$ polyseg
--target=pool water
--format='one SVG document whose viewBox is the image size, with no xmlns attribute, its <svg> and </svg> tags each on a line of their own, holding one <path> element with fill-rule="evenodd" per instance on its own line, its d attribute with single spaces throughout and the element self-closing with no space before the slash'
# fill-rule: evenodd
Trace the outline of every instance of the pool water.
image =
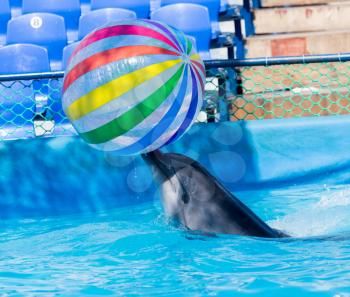
<svg viewBox="0 0 350 297">
<path fill-rule="evenodd" d="M 277 296 L 350 296 L 350 186 L 313 185 L 270 190 L 237 192 L 238 196 L 262 218 L 276 228 L 282 229 L 294 237 L 285 239 L 266 239 L 227 235 L 211 237 L 188 233 L 167 222 L 162 213 L 158 198 L 143 204 L 115 209 L 107 212 L 53 217 L 41 219 L 2 220 L 0 228 L 0 296 L 238 296 L 242 295 Z"/>
</svg>

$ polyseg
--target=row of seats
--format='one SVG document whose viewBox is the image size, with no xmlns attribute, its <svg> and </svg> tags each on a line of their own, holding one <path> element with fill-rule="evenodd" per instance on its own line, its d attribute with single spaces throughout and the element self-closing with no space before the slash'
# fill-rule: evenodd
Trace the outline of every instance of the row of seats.
<svg viewBox="0 0 350 297">
<path fill-rule="evenodd" d="M 20 14 L 22 9 L 23 4 L 23 0 L 9 0 L 8 2 L 12 10 L 16 10 L 15 9 L 19 10 Z M 146 3 L 147 6 L 149 2 L 149 6 L 150 10 L 158 8 L 162 5 L 162 0 L 149 0 L 141 2 L 141 6 L 145 5 L 142 3 Z M 224 12 L 227 10 L 228 6 L 228 1 L 226 0 L 221 0 L 220 3 L 220 12 Z M 80 0 L 81 6 L 86 7 L 91 10 L 91 0 Z M 123 2 L 127 2 L 126 1 L 130 3 L 132 0 L 121 1 Z M 135 4 L 138 4 L 138 0 L 134 0 L 136 1 L 133 1 Z M 105 1 L 103 0 L 99 2 L 103 3 Z M 119 0 L 114 0 L 114 4 L 117 1 Z M 94 3 L 95 3 L 99 1 L 94 1 Z"/>
<path fill-rule="evenodd" d="M 14 15 L 38 12 L 53 13 L 61 16 L 65 19 L 69 42 L 77 40 L 77 33 L 79 21 L 79 18 L 82 14 L 82 5 L 81 0 L 27 0 L 23 0 L 20 11 L 21 12 L 11 13 Z M 94 10 L 105 8 L 119 8 L 128 9 L 134 11 L 138 18 L 150 18 L 151 6 L 150 0 L 91 0 L 91 3 L 89 0 L 89 9 Z M 157 9 L 163 6 L 180 3 L 187 3 L 203 5 L 208 8 L 209 13 L 212 26 L 213 39 L 218 36 L 219 28 L 218 21 L 221 4 L 221 0 L 156 0 L 157 3 L 153 5 L 153 9 Z M 6 26 L 3 25 L 12 17 L 11 16 L 10 4 L 11 0 L 0 0 L 0 32 L 6 30 Z M 17 0 L 15 4 L 19 4 Z"/>
<path fill-rule="evenodd" d="M 6 45 L 26 43 L 40 45 L 47 49 L 52 71 L 64 69 L 68 58 L 78 42 L 68 44 L 67 39 L 66 27 L 64 18 L 56 14 L 44 13 L 31 13 L 9 20 L 6 33 Z M 203 59 L 210 59 L 211 26 L 208 11 L 206 7 L 200 5 L 183 3 L 165 6 L 158 9 L 151 14 L 152 19 L 164 22 L 177 28 L 183 31 L 188 35 L 192 36 L 196 41 L 198 50 Z M 92 11 L 80 17 L 78 35 L 79 40 L 95 29 L 110 21 L 125 19 L 135 19 L 137 16 L 135 12 L 129 10 L 114 8 L 109 8 Z"/>
</svg>

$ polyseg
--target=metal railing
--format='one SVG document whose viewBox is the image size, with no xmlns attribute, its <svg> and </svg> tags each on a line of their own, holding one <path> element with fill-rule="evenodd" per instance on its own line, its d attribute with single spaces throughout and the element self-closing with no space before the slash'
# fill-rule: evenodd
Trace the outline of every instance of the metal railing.
<svg viewBox="0 0 350 297">
<path fill-rule="evenodd" d="M 219 121 L 256 120 L 263 119 L 350 114 L 350 54 L 328 55 L 247 59 L 215 60 L 205 62 L 207 72 L 206 93 L 204 105 L 198 121 L 208 122 Z M 61 90 L 64 72 L 52 72 L 48 73 L 38 73 L 7 75 L 0 75 L 0 140 L 52 136 L 70 135 L 75 133 L 64 114 L 61 105 Z"/>
</svg>

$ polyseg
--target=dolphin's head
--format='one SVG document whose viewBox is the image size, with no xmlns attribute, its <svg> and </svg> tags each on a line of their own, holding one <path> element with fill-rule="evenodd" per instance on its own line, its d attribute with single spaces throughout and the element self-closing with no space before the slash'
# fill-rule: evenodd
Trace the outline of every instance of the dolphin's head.
<svg viewBox="0 0 350 297">
<path fill-rule="evenodd" d="M 162 181 L 166 179 L 170 179 L 174 174 L 175 173 L 171 166 L 171 160 L 165 157 L 163 153 L 162 153 L 158 150 L 159 151 L 155 151 L 145 154 L 142 155 L 143 159 L 151 166 L 158 179 L 161 179 Z"/>
<path fill-rule="evenodd" d="M 161 185 L 162 195 L 161 194 L 163 207 L 167 216 L 177 218 L 181 220 L 181 216 L 183 215 L 183 210 L 185 205 L 188 201 L 188 194 L 183 185 L 183 174 L 180 174 L 194 162 L 193 160 L 182 155 L 170 153 L 163 154 L 159 151 L 155 151 L 142 155 L 143 159 L 153 168 L 153 172 L 156 178 Z"/>
<path fill-rule="evenodd" d="M 164 179 L 170 179 L 178 172 L 191 165 L 194 161 L 187 157 L 179 154 L 169 153 L 162 153 L 158 150 L 142 155 L 143 159 L 148 163 L 154 168 L 156 169 L 156 173 L 161 174 Z"/>
<path fill-rule="evenodd" d="M 172 153 L 166 153 L 164 154 L 159 151 L 155 151 L 142 156 L 144 160 L 151 165 L 156 179 L 161 185 L 162 195 L 161 195 L 163 207 L 167 216 L 176 218 L 182 221 L 186 221 L 186 216 L 191 215 L 192 219 L 195 218 L 195 214 L 191 214 L 194 210 L 198 211 L 202 211 L 205 206 L 204 206 L 203 202 L 210 200 L 214 196 L 215 186 L 212 180 L 198 163 L 192 159 L 183 155 Z M 191 206 L 195 205 L 190 201 L 197 200 L 195 209 Z"/>
</svg>

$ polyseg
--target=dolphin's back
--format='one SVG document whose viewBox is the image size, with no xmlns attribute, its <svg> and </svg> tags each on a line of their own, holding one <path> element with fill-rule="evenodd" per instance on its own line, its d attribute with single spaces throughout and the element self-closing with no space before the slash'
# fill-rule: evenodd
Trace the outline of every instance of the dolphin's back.
<svg viewBox="0 0 350 297">
<path fill-rule="evenodd" d="M 202 183 L 206 183 L 206 189 L 210 188 L 210 199 L 206 198 L 203 202 L 201 195 L 206 195 L 206 193 L 190 193 L 189 203 L 193 203 L 193 207 L 188 207 L 187 219 L 189 222 L 189 216 L 193 218 L 203 213 L 207 217 L 201 218 L 197 218 L 197 223 L 201 219 L 203 220 L 202 225 L 206 225 L 208 230 L 201 230 L 204 231 L 217 233 L 236 234 L 274 238 L 281 237 L 283 234 L 271 228 L 252 211 L 228 190 L 198 162 L 194 162 L 191 164 L 192 170 L 192 177 L 196 180 L 200 179 Z M 203 175 L 199 179 L 199 175 Z M 202 188 L 199 184 L 198 188 Z"/>
</svg>

